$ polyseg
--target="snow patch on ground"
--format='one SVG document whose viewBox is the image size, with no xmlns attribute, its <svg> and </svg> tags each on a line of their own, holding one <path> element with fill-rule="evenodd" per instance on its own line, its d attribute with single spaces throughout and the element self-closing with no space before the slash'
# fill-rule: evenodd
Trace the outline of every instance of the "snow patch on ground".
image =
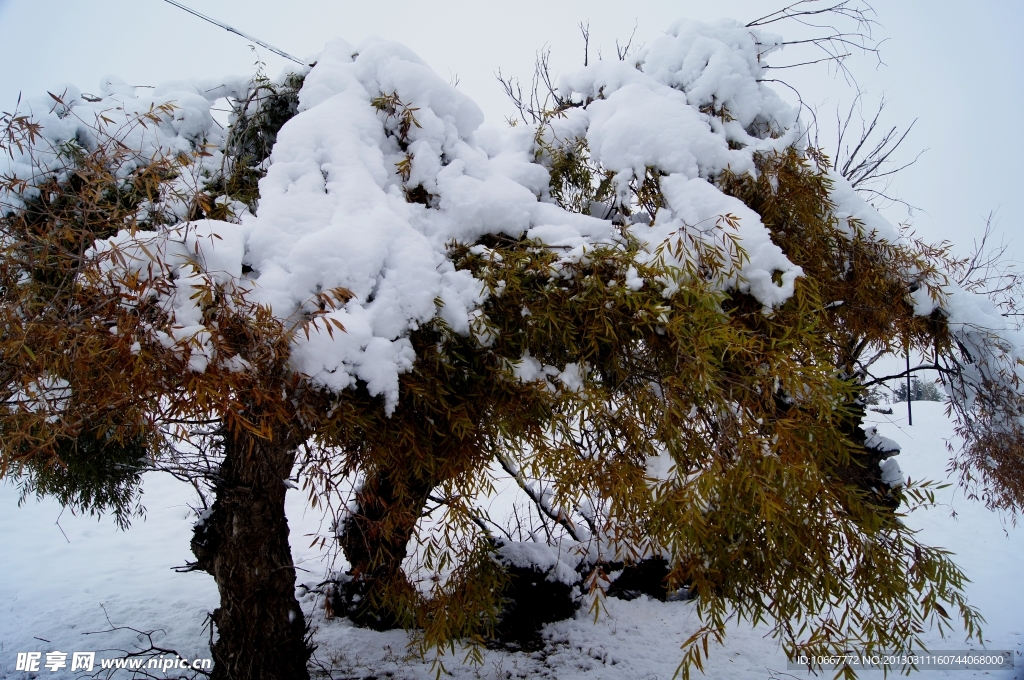
<svg viewBox="0 0 1024 680">
<path fill-rule="evenodd" d="M 134 650 L 146 642 L 127 629 L 86 636 L 118 625 L 154 631 L 154 643 L 193 658 L 208 657 L 205 615 L 217 606 L 217 589 L 207 574 L 172 572 L 192 558 L 188 547 L 194 520 L 192 488 L 163 475 L 150 475 L 145 480 L 146 519 L 121 533 L 111 520 L 75 516 L 48 500 L 17 506 L 17 491 L 8 484 L 0 485 L 0 532 L 5 546 L 0 558 L 0 678 L 28 678 L 14 669 L 17 651 Z M 692 602 L 659 602 L 644 597 L 628 602 L 610 599 L 596 624 L 586 608 L 574 619 L 547 625 L 544 631 L 545 649 L 534 653 L 485 650 L 482 667 L 464 663 L 464 652 L 444 657 L 453 678 L 557 678 L 561 680 L 612 678 L 647 680 L 672 678 L 681 657 L 680 644 L 699 627 Z M 1007 679 L 1023 677 L 1024 593 L 1017 585 L 1024 556 L 1024 534 L 952 488 L 937 491 L 938 506 L 913 512 L 906 520 L 920 531 L 923 542 L 950 549 L 973 582 L 968 587 L 969 600 L 988 618 L 984 629 L 987 649 L 1015 649 L 1016 671 L 928 671 L 930 680 Z M 300 598 L 315 629 L 316 660 L 344 678 L 389 677 L 426 680 L 435 677 L 429 663 L 412 657 L 405 648 L 411 637 L 403 631 L 378 632 L 354 628 L 344 619 L 325 620 L 322 600 L 311 591 Z M 945 479 L 945 439 L 953 434 L 940 403 L 914 402 L 915 425 L 909 428 L 897 404 L 892 415 L 870 414 L 878 429 L 901 445 L 900 461 L 911 479 Z M 790 676 L 813 678 L 804 671 L 787 671 L 785 657 L 762 628 L 733 625 L 723 647 L 712 647 L 706 678 L 750 680 Z M 319 549 L 310 547 L 311 537 L 327 532 L 320 512 L 309 508 L 300 492 L 291 492 L 287 504 L 299 584 L 316 585 L 330 569 Z M 925 634 L 933 650 L 977 648 L 955 635 L 944 641 L 932 632 Z M 39 677 L 74 678 L 67 670 L 55 673 L 44 671 Z"/>
</svg>

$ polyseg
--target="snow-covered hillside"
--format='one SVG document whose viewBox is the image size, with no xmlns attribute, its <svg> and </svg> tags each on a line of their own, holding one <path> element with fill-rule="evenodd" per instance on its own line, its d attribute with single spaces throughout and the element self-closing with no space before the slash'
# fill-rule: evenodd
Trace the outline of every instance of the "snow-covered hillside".
<svg viewBox="0 0 1024 680">
<path fill-rule="evenodd" d="M 209 657 L 205 614 L 217 606 L 217 593 L 211 577 L 201 573 L 175 573 L 172 569 L 191 560 L 192 488 L 167 476 L 150 475 L 145 484 L 146 519 L 121 533 L 111 520 L 74 516 L 49 500 L 17 506 L 17 491 L 10 485 L 0 486 L 0 537 L 0 678 L 69 678 L 83 675 L 70 672 L 72 651 L 96 651 L 96 658 L 117 658 L 148 647 L 151 640 L 138 632 L 151 632 L 152 645 L 191 659 Z M 692 603 L 653 601 L 643 597 L 630 602 L 608 599 L 608 612 L 595 624 L 584 610 L 576 620 L 549 625 L 545 630 L 546 649 L 531 654 L 487 651 L 483 666 L 466 664 L 461 655 L 445 659 L 445 668 L 456 678 L 671 678 L 676 670 L 682 641 L 698 627 Z M 1024 562 L 1024 534 L 951 488 L 939 492 L 939 506 L 912 513 L 906 521 L 922 530 L 923 543 L 950 548 L 972 581 L 967 590 L 971 603 L 979 607 L 989 622 L 984 628 L 987 649 L 1014 649 L 1017 669 L 1000 671 L 928 671 L 928 678 L 1024 679 L 1024 591 L 1019 586 L 1020 565 Z M 407 633 L 396 631 L 381 633 L 354 628 L 342 619 L 327 620 L 315 594 L 303 597 L 318 647 L 313 659 L 336 678 L 434 678 L 430 664 L 406 657 Z M 900 466 L 913 479 L 943 479 L 947 456 L 944 441 L 953 431 L 940 403 L 914 402 L 914 427 L 907 427 L 905 411 L 897 404 L 891 417 L 872 413 L 881 433 L 901 443 Z M 706 677 L 752 679 L 810 676 L 804 671 L 786 670 L 786 659 L 762 630 L 734 626 L 723 648 L 713 649 Z M 300 492 L 291 492 L 288 509 L 300 585 L 320 583 L 327 567 L 320 549 L 310 548 L 311 535 L 325 531 L 319 512 L 308 509 Z M 67 668 L 30 674 L 15 670 L 18 652 L 42 652 L 42 663 L 51 651 L 68 652 Z M 944 640 L 930 632 L 932 650 L 979 648 L 955 635 Z M 129 677 L 128 671 L 118 671 L 114 677 Z M 181 672 L 168 670 L 166 678 Z"/>
</svg>

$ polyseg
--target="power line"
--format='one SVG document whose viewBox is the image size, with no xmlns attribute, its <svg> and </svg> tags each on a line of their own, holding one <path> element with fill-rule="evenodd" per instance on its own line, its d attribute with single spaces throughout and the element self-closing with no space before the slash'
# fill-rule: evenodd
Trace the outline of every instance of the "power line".
<svg viewBox="0 0 1024 680">
<path fill-rule="evenodd" d="M 165 1 L 195 16 L 226 30 L 226 31 L 236 34 L 261 46 L 279 55 L 299 64 L 306 65 L 303 61 L 254 37 L 216 20 L 200 13 L 174 0 L 165 0 Z"/>
</svg>

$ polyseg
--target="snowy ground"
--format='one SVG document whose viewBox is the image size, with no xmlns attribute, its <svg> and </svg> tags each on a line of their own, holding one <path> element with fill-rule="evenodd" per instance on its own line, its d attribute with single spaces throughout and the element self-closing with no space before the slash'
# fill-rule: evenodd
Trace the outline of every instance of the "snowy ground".
<svg viewBox="0 0 1024 680">
<path fill-rule="evenodd" d="M 17 493 L 9 484 L 0 489 L 0 637 L 0 678 L 61 678 L 81 675 L 70 671 L 73 651 L 96 651 L 96 658 L 115 658 L 149 645 L 150 640 L 136 631 L 151 632 L 152 644 L 190 659 L 208 657 L 209 631 L 203 628 L 207 612 L 217 605 L 216 587 L 208 576 L 196 573 L 178 574 L 171 569 L 190 560 L 191 489 L 165 476 L 154 476 L 145 483 L 146 520 L 121 533 L 110 520 L 74 516 L 48 501 L 17 507 Z M 533 654 L 488 651 L 483 666 L 462 665 L 460 657 L 446 659 L 445 668 L 456 678 L 656 679 L 673 677 L 680 657 L 679 645 L 698 626 L 691 603 L 661 603 L 643 598 L 630 602 L 609 600 L 609 613 L 596 624 L 583 612 L 579 619 L 555 624 L 546 628 L 547 649 Z M 1014 650 L 1017 669 L 998 671 L 923 671 L 928 678 L 1024 680 L 1024 590 L 1020 586 L 1020 565 L 1024 563 L 1024 530 L 1007 525 L 981 507 L 949 489 L 939 492 L 940 506 L 912 514 L 908 521 L 922 530 L 924 543 L 950 548 L 972 580 L 967 594 L 989 621 L 984 628 L 987 648 Z M 429 664 L 406 658 L 407 634 L 400 632 L 377 633 L 353 628 L 342 620 L 325 621 L 313 598 L 308 598 L 318 646 L 315 658 L 337 678 L 433 678 Z M 892 416 L 873 414 L 881 433 L 900 442 L 902 471 L 914 478 L 943 479 L 946 456 L 943 440 L 952 432 L 939 403 L 914 402 L 914 427 L 907 427 L 905 410 L 897 405 Z M 786 659 L 765 632 L 748 626 L 732 629 L 724 647 L 712 650 L 707 678 L 806 678 L 805 671 L 786 671 Z M 300 584 L 319 581 L 324 569 L 319 551 L 309 548 L 309 534 L 319 532 L 319 514 L 307 512 L 298 493 L 288 505 Z M 39 674 L 15 671 L 17 652 L 43 652 Z M 929 638 L 932 651 L 974 648 L 959 635 L 943 640 L 933 633 Z M 66 668 L 53 672 L 44 667 L 47 651 L 69 652 Z M 879 672 L 866 672 L 863 677 L 881 677 Z"/>
</svg>

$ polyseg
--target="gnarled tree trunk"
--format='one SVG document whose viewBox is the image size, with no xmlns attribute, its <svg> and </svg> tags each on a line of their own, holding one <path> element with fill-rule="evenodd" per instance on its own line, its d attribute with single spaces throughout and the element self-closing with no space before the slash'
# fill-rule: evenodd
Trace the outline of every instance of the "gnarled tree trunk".
<svg viewBox="0 0 1024 680">
<path fill-rule="evenodd" d="M 294 460 L 294 446 L 279 436 L 264 440 L 249 433 L 227 433 L 225 441 L 225 457 L 215 489 L 216 498 L 209 516 L 196 527 L 192 544 L 198 567 L 214 576 L 220 595 L 220 605 L 211 616 L 219 634 L 212 647 L 214 662 L 213 678 L 227 680 L 292 680 L 309 678 L 306 664 L 311 652 L 307 643 L 304 616 L 295 597 L 295 571 L 288 541 L 289 532 L 284 507 L 286 488 L 284 481 L 290 474 Z"/>
<path fill-rule="evenodd" d="M 370 473 L 355 497 L 357 508 L 346 520 L 339 535 L 340 544 L 351 567 L 352 580 L 343 586 L 336 608 L 359 624 L 382 630 L 408 624 L 400 602 L 403 595 L 412 595 L 412 590 L 402 570 L 402 563 L 407 555 L 409 541 L 426 504 L 428 494 L 434 486 L 430 481 L 416 479 L 399 469 Z"/>
</svg>

